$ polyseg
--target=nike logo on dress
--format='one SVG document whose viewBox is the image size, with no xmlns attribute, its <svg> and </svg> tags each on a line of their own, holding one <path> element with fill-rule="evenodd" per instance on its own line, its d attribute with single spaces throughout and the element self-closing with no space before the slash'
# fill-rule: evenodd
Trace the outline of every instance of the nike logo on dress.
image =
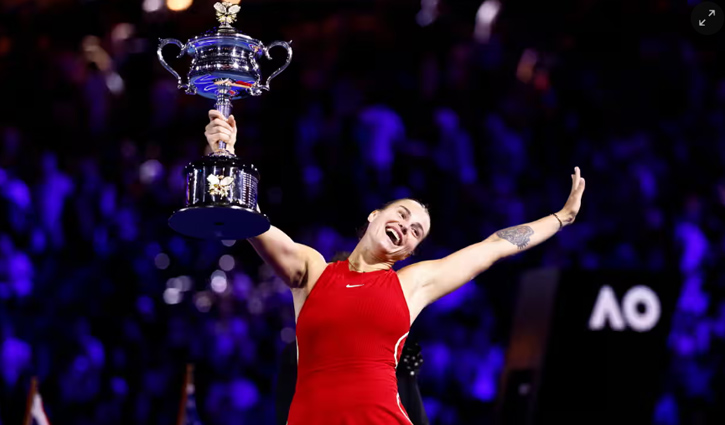
<svg viewBox="0 0 725 425">
<path fill-rule="evenodd" d="M 351 285 L 349 284 L 345 286 L 348 288 L 359 287 L 364 286 L 364 284 L 356 285 Z"/>
</svg>

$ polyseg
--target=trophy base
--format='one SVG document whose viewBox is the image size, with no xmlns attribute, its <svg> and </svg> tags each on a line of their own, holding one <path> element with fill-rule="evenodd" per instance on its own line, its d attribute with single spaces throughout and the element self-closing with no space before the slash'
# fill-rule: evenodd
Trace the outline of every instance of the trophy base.
<svg viewBox="0 0 725 425">
<path fill-rule="evenodd" d="M 266 216 L 256 211 L 243 207 L 231 205 L 223 206 L 197 206 L 187 207 L 174 212 L 168 221 L 169 226 L 178 233 L 189 237 L 203 239 L 234 240 L 246 239 L 262 234 L 270 228 L 270 222 Z"/>
</svg>

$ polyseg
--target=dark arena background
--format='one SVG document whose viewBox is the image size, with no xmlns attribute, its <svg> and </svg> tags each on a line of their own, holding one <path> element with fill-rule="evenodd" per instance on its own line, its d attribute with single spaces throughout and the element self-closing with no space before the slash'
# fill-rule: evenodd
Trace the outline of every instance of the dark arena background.
<svg viewBox="0 0 725 425">
<path fill-rule="evenodd" d="M 292 40 L 293 61 L 262 95 L 233 102 L 239 129 L 236 155 L 260 169 L 259 204 L 272 223 L 329 258 L 352 249 L 368 213 L 390 200 L 411 195 L 429 204 L 433 230 L 412 261 L 439 258 L 502 229 L 559 211 L 569 192 L 571 170 L 579 165 L 588 185 L 577 222 L 540 246 L 499 263 L 467 285 L 426 308 L 412 327 L 410 339 L 420 344 L 424 361 L 417 379 L 431 425 L 495 424 L 499 425 L 602 424 L 707 425 L 725 423 L 725 58 L 719 6 L 686 0 L 574 0 L 530 2 L 515 0 L 243 0 L 235 28 L 261 41 Z M 213 101 L 183 93 L 155 55 L 160 37 L 187 40 L 216 26 L 212 0 L 1 0 L 0 11 L 0 425 L 44 423 L 80 425 L 274 425 L 281 352 L 296 337 L 291 293 L 244 241 L 202 241 L 185 238 L 168 228 L 168 216 L 185 203 L 183 166 L 205 155 L 204 130 Z M 189 57 L 175 59 L 177 48 L 168 46 L 164 57 L 183 76 L 189 68 Z M 264 76 L 280 66 L 284 55 L 274 51 L 273 60 L 261 62 Z"/>
</svg>

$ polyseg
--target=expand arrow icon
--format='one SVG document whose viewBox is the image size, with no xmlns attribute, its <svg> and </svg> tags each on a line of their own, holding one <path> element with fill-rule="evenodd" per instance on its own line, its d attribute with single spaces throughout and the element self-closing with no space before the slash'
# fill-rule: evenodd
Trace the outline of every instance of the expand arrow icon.
<svg viewBox="0 0 725 425">
<path fill-rule="evenodd" d="M 705 22 L 706 20 L 704 19 L 699 21 L 699 26 L 705 26 Z"/>
<path fill-rule="evenodd" d="M 709 12 L 709 16 L 715 16 L 716 12 L 717 11 L 711 9 L 710 11 L 709 9 L 710 14 Z"/>
</svg>

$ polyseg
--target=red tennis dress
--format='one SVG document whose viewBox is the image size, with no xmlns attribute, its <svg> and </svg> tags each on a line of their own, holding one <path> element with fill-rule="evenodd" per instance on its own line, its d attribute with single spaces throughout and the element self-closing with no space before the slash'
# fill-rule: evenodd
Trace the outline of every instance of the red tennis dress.
<svg viewBox="0 0 725 425">
<path fill-rule="evenodd" d="M 316 283 L 305 302 L 297 320 L 298 370 L 295 394 L 289 412 L 288 425 L 412 425 L 400 401 L 395 371 L 410 327 L 410 315 L 397 274 L 392 270 L 360 273 L 349 270 L 349 264 L 346 260 L 328 265 Z"/>
</svg>

